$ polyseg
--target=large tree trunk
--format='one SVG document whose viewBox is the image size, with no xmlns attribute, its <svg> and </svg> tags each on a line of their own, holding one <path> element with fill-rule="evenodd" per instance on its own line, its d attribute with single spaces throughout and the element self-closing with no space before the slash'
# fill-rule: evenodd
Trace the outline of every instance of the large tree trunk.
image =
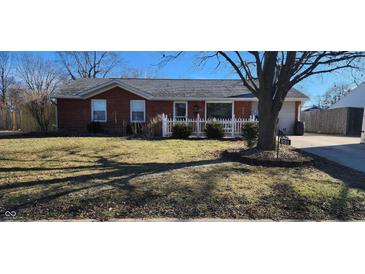
<svg viewBox="0 0 365 274">
<path fill-rule="evenodd" d="M 259 135 L 257 147 L 262 150 L 275 150 L 276 144 L 276 129 L 278 116 L 278 112 L 272 109 L 272 101 L 269 97 L 265 100 L 259 100 L 258 106 L 259 116 Z"/>
</svg>

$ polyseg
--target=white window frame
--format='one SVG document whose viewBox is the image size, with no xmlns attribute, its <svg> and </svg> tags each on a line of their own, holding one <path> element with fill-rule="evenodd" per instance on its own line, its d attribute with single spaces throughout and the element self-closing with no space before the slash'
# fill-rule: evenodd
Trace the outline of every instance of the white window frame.
<svg viewBox="0 0 365 274">
<path fill-rule="evenodd" d="M 146 120 L 146 101 L 144 100 L 130 100 L 130 121 L 133 123 L 144 123 Z M 132 106 L 133 102 L 142 102 L 143 104 L 143 110 L 144 114 L 143 117 L 143 121 L 141 121 L 133 120 L 132 112 L 133 112 L 132 110 Z"/>
<path fill-rule="evenodd" d="M 107 100 L 105 99 L 92 99 L 91 102 L 91 121 L 94 122 L 107 122 Z M 97 102 L 97 101 L 102 102 L 100 101 L 105 102 L 105 119 L 103 120 L 95 120 L 94 117 L 94 104 L 92 103 Z"/>
<path fill-rule="evenodd" d="M 232 112 L 231 116 L 233 119 L 234 115 L 234 110 L 235 112 L 234 106 L 234 104 L 235 106 L 234 101 L 205 101 L 205 119 L 207 119 L 207 104 L 222 103 L 231 103 L 232 105 Z"/>
<path fill-rule="evenodd" d="M 179 118 L 176 117 L 176 113 L 175 110 L 176 112 L 175 105 L 177 103 L 181 103 L 186 105 L 185 121 L 188 117 L 188 102 L 186 101 L 174 101 L 173 104 L 173 115 L 174 119 L 178 119 L 182 119 L 181 115 Z"/>
</svg>

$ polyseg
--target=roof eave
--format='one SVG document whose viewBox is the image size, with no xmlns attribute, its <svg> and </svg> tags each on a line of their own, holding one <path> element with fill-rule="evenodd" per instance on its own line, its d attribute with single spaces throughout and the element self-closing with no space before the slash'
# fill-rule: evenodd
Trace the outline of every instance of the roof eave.
<svg viewBox="0 0 365 274">
<path fill-rule="evenodd" d="M 111 80 L 104 83 L 98 85 L 94 87 L 78 91 L 76 95 L 65 95 L 57 94 L 53 96 L 52 97 L 52 98 L 75 99 L 87 99 L 94 96 L 102 93 L 110 89 L 115 87 L 119 87 L 126 90 L 127 91 L 135 94 L 141 97 L 146 99 L 150 99 L 152 98 L 151 94 L 149 94 L 141 90 L 124 83 L 117 79 L 111 79 Z"/>
<path fill-rule="evenodd" d="M 205 97 L 154 97 L 150 100 L 153 101 L 211 101 L 215 100 L 228 101 L 257 101 L 259 100 L 255 97 L 249 98 L 227 97 L 213 97 L 209 98 Z M 302 97 L 298 97 L 300 98 L 285 98 L 285 101 L 300 101 L 304 102 L 309 98 Z"/>
<path fill-rule="evenodd" d="M 52 95 L 51 98 L 52 99 L 85 99 L 79 96 L 68 95 L 64 95 L 54 94 L 56 95 Z"/>
<path fill-rule="evenodd" d="M 144 98 L 147 99 L 151 99 L 152 97 L 151 95 L 141 90 L 124 83 L 121 81 L 117 79 L 112 79 L 112 80 L 105 83 L 99 85 L 90 89 L 85 90 L 79 93 L 78 95 L 83 98 L 87 99 L 94 96 L 104 92 L 110 89 L 115 87 L 119 87 Z"/>
<path fill-rule="evenodd" d="M 236 98 L 232 97 L 228 98 L 221 98 L 217 97 L 213 98 L 201 97 L 202 98 L 184 97 L 152 97 L 148 98 L 145 98 L 151 101 L 213 101 L 217 100 L 224 101 L 251 101 L 255 102 L 259 100 L 256 98 Z M 86 97 L 65 95 L 55 95 L 50 98 L 61 99 L 87 99 L 91 97 L 96 95 L 97 94 L 92 94 Z M 309 98 L 286 98 L 285 101 L 299 101 L 303 102 L 307 100 Z"/>
</svg>

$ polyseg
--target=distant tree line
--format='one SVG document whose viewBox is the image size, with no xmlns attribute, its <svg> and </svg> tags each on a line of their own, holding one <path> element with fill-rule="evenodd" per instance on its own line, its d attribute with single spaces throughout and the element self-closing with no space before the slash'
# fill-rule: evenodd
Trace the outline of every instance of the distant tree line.
<svg viewBox="0 0 365 274">
<path fill-rule="evenodd" d="M 356 85 L 357 84 L 355 84 L 336 83 L 338 84 L 335 84 L 331 87 L 321 96 L 319 96 L 318 101 L 318 107 L 321 109 L 327 109 L 339 101 L 351 92 Z"/>
</svg>

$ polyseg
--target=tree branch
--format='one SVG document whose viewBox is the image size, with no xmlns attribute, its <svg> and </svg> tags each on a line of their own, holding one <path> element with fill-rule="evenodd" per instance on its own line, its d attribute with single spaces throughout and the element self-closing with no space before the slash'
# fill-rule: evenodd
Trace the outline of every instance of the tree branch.
<svg viewBox="0 0 365 274">
<path fill-rule="evenodd" d="M 219 54 L 223 56 L 234 69 L 237 73 L 242 81 L 245 87 L 246 86 L 257 98 L 258 96 L 258 90 L 255 90 L 253 86 L 250 85 L 247 81 L 239 68 L 235 63 L 226 53 L 222 51 L 218 51 Z"/>
</svg>

